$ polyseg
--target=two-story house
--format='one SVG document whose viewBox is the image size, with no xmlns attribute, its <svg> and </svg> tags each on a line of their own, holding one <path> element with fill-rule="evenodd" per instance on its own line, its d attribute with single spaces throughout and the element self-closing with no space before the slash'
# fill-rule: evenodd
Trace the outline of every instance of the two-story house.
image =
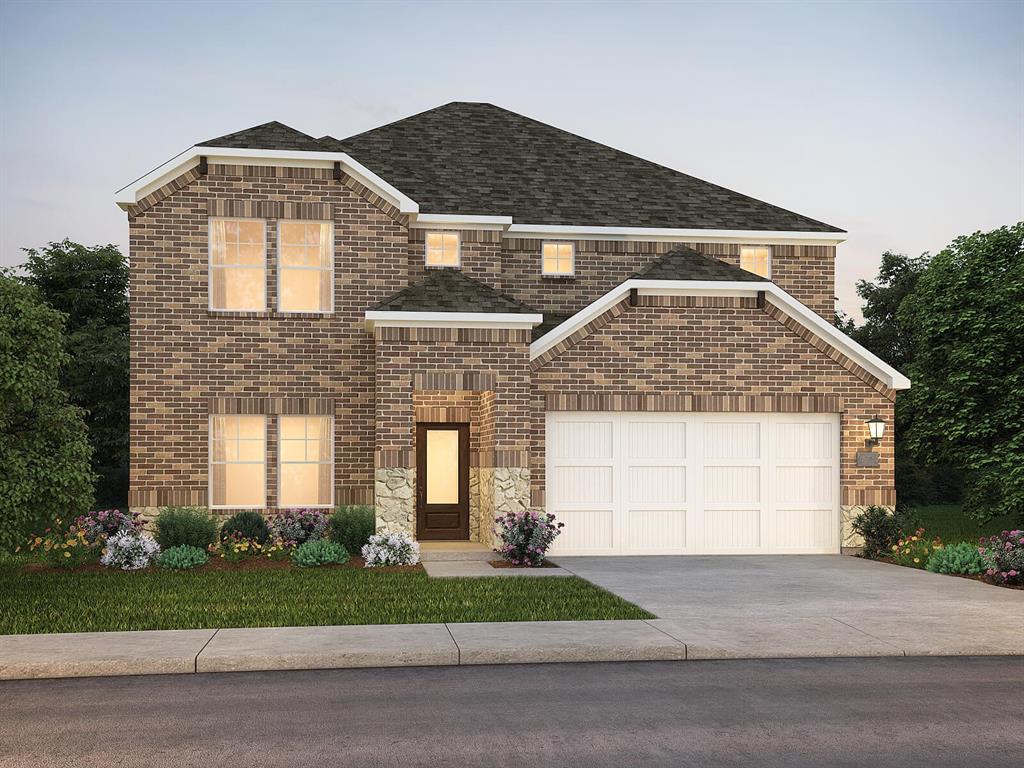
<svg viewBox="0 0 1024 768">
<path fill-rule="evenodd" d="M 892 424 L 894 396 L 909 380 L 833 328 L 834 256 L 844 231 L 488 104 L 452 103 L 346 139 L 315 138 L 275 122 L 199 143 L 117 193 L 131 225 L 131 507 L 144 512 L 166 505 L 206 505 L 217 512 L 372 503 L 379 529 L 410 531 L 419 539 L 491 541 L 493 516 L 512 509 L 545 508 L 565 523 L 558 553 L 742 553 L 835 552 L 858 543 L 849 528 L 849 517 L 865 505 L 894 505 L 892 432 L 872 441 L 873 418 Z"/>
</svg>

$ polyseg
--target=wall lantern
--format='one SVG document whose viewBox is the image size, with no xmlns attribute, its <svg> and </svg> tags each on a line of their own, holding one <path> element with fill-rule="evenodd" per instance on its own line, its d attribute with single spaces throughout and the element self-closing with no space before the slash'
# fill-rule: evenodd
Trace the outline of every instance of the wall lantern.
<svg viewBox="0 0 1024 768">
<path fill-rule="evenodd" d="M 886 422 L 877 415 L 865 422 L 868 427 L 870 438 L 869 442 L 873 445 L 878 445 L 884 434 Z"/>
</svg>

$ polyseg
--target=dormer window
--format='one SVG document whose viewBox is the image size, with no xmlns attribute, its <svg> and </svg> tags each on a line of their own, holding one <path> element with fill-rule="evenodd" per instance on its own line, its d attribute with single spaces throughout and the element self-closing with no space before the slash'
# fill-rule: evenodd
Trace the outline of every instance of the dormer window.
<svg viewBox="0 0 1024 768">
<path fill-rule="evenodd" d="M 460 267 L 460 241 L 458 232 L 427 232 L 426 237 L 426 249 L 425 264 L 429 267 Z"/>
<path fill-rule="evenodd" d="M 768 246 L 742 246 L 740 256 L 740 267 L 745 270 L 765 278 L 771 278 L 771 248 Z"/>
<path fill-rule="evenodd" d="M 570 242 L 545 242 L 542 246 L 542 274 L 548 276 L 574 276 L 574 244 Z"/>
</svg>

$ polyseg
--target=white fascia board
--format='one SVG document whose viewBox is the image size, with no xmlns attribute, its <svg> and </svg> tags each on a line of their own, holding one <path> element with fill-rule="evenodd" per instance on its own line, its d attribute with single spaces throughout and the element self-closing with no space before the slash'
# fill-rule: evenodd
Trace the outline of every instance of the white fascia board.
<svg viewBox="0 0 1024 768">
<path fill-rule="evenodd" d="M 225 161 L 249 160 L 252 164 L 267 165 L 279 164 L 303 167 L 329 167 L 338 161 L 345 172 L 394 205 L 404 214 L 417 214 L 419 209 L 417 203 L 379 176 L 345 153 L 336 152 L 250 149 L 215 147 L 198 145 L 189 149 L 118 191 L 114 201 L 123 208 L 133 205 L 156 189 L 198 165 L 202 156 L 206 156 L 211 164 Z"/>
<path fill-rule="evenodd" d="M 429 312 L 370 310 L 365 312 L 366 327 L 370 330 L 376 327 L 468 328 L 530 329 L 544 321 L 541 314 L 451 312 Z"/>
<path fill-rule="evenodd" d="M 504 216 L 467 215 L 449 214 L 425 214 L 421 213 L 410 219 L 410 227 L 419 228 L 493 229 L 504 230 L 512 224 L 512 216 Z"/>
<path fill-rule="evenodd" d="M 540 239 L 556 237 L 566 239 L 630 240 L 656 242 L 722 242 L 780 244 L 794 243 L 835 245 L 847 240 L 847 233 L 812 232 L 725 230 L 674 228 L 622 227 L 588 227 L 557 225 L 512 224 L 506 231 L 506 237 L 533 238 Z"/>
<path fill-rule="evenodd" d="M 911 383 L 909 379 L 792 297 L 776 284 L 769 281 L 758 282 L 736 281 L 680 281 L 632 279 L 624 282 L 532 343 L 530 349 L 531 359 L 535 359 L 627 297 L 632 289 L 637 289 L 639 295 L 718 295 L 751 296 L 763 291 L 768 300 L 863 367 L 892 389 L 899 390 L 910 389 Z"/>
</svg>

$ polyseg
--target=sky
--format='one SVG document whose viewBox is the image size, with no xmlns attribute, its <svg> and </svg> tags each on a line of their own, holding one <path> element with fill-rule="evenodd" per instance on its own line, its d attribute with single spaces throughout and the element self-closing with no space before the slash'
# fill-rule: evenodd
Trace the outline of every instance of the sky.
<svg viewBox="0 0 1024 768">
<path fill-rule="evenodd" d="M 199 141 L 275 119 L 314 136 L 347 136 L 454 100 L 489 102 L 848 230 L 850 239 L 837 250 L 836 281 L 840 308 L 859 317 L 855 280 L 874 278 L 882 251 L 937 252 L 957 236 L 1024 220 L 1024 2 L 804 3 L 583 3 L 53 2 L 0 0 L 0 267 L 22 263 L 22 249 L 61 239 L 128 247 L 128 219 L 114 204 L 113 192 Z"/>
</svg>

